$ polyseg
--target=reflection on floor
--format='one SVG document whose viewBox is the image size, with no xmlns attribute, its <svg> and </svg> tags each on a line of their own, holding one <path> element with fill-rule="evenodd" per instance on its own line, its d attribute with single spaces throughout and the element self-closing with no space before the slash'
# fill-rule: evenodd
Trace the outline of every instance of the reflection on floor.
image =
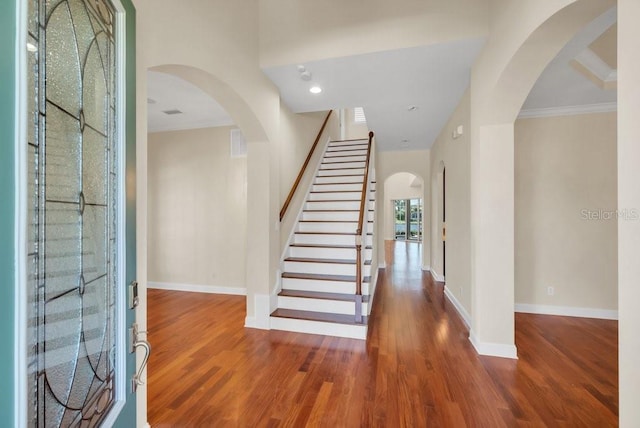
<svg viewBox="0 0 640 428">
<path fill-rule="evenodd" d="M 153 427 L 241 427 L 312 426 L 361 427 L 567 426 L 605 427 L 617 425 L 617 323 L 612 321 L 516 314 L 516 340 L 520 359 L 514 360 L 477 356 L 468 339 L 468 331 L 443 293 L 442 285 L 434 282 L 429 273 L 421 271 L 420 245 L 395 241 L 391 260 L 381 272 L 368 341 L 243 328 L 246 302 L 243 297 L 149 290 L 149 337 L 154 349 L 149 365 L 149 421 Z"/>
</svg>

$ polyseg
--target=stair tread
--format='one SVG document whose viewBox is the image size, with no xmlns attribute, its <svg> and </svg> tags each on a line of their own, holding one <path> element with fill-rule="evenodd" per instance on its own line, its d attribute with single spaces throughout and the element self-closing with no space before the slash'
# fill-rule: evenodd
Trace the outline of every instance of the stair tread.
<svg viewBox="0 0 640 428">
<path fill-rule="evenodd" d="M 356 220 L 300 220 L 299 223 L 333 223 L 337 224 L 348 223 L 358 223 L 358 221 Z M 373 220 L 367 220 L 368 223 L 373 223 Z"/>
<path fill-rule="evenodd" d="M 323 232 L 303 231 L 296 231 L 295 234 L 305 234 L 326 235 L 351 235 L 353 236 L 357 234 L 354 231 L 353 233 L 349 232 Z M 372 233 L 367 233 L 367 235 L 372 235 Z"/>
<path fill-rule="evenodd" d="M 319 191 L 317 190 L 309 192 L 311 193 L 361 193 L 361 189 L 357 190 L 325 190 Z"/>
<path fill-rule="evenodd" d="M 364 169 L 364 165 L 363 167 L 354 167 L 336 168 L 320 168 L 319 171 L 332 171 L 347 170 Z M 321 177 L 325 177 L 327 176 L 323 176 Z"/>
<path fill-rule="evenodd" d="M 291 244 L 290 247 L 300 247 L 321 248 L 326 248 L 347 249 L 355 249 L 355 245 L 348 245 L 326 244 Z M 372 246 L 366 246 L 363 248 L 368 249 L 372 249 Z"/>
<path fill-rule="evenodd" d="M 345 157 L 358 157 L 367 156 L 364 154 L 350 154 L 350 155 L 332 156 L 326 156 L 322 159 L 331 159 Z M 338 151 L 338 153 L 341 153 L 343 151 Z M 330 150 L 329 152 L 331 153 Z"/>
<path fill-rule="evenodd" d="M 283 290 L 277 295 L 287 297 L 311 298 L 314 299 L 335 300 L 342 301 L 355 301 L 356 294 L 335 293 L 323 292 L 300 290 Z M 363 302 L 369 302 L 369 296 L 367 295 L 362 295 Z"/>
<path fill-rule="evenodd" d="M 338 259 L 316 258 L 294 257 L 289 257 L 284 259 L 286 260 L 284 261 L 295 262 L 322 263 L 333 264 L 356 264 L 356 259 Z M 366 260 L 364 264 L 367 265 L 371 265 L 371 260 Z"/>
<path fill-rule="evenodd" d="M 299 223 L 356 223 L 359 221 L 355 220 L 300 220 Z"/>
<path fill-rule="evenodd" d="M 356 173 L 358 174 L 341 174 L 329 176 L 316 176 L 316 179 L 321 178 L 326 178 L 345 177 L 363 177 L 364 175 L 365 174 L 360 174 Z M 330 183 L 325 183 L 328 184 L 332 184 Z M 359 168 L 357 169 L 362 169 L 360 168 Z"/>
<path fill-rule="evenodd" d="M 343 142 L 360 141 L 368 141 L 368 138 L 366 137 L 364 138 L 346 139 L 335 140 L 331 140 L 330 143 L 337 142 Z"/>
<path fill-rule="evenodd" d="M 308 200 L 305 202 L 314 202 L 312 203 L 321 202 L 360 202 L 360 199 L 340 199 L 336 200 L 334 199 L 330 200 L 329 199 L 325 200 Z"/>
<path fill-rule="evenodd" d="M 335 153 L 350 152 L 357 151 L 366 150 L 366 145 L 362 144 L 361 144 L 357 146 L 363 146 L 365 146 L 363 148 L 352 148 L 344 150 L 328 150 L 324 153 Z M 328 148 L 332 148 L 339 147 L 341 146 L 332 146 Z M 353 147 L 354 147 L 357 145 L 353 145 Z"/>
<path fill-rule="evenodd" d="M 306 273 L 286 272 L 282 272 L 282 278 L 299 279 L 306 279 L 328 281 L 351 282 L 355 282 L 356 277 L 352 275 L 341 275 L 319 274 Z M 364 276 L 363 279 L 363 283 L 367 283 L 371 280 L 369 276 Z"/>
<path fill-rule="evenodd" d="M 359 182 L 334 182 L 332 183 L 315 183 L 312 185 L 319 186 L 325 186 L 344 185 L 361 185 L 361 183 Z"/>
<path fill-rule="evenodd" d="M 361 325 L 366 326 L 368 317 L 363 316 L 363 323 L 356 323 L 354 315 L 349 315 L 329 313 L 286 309 L 278 308 L 270 316 L 282 318 L 298 319 L 312 321 L 326 322 L 353 325 Z"/>
<path fill-rule="evenodd" d="M 365 160 L 347 160 L 345 161 L 327 162 L 323 162 L 320 164 L 325 165 L 346 164 L 349 163 L 365 163 Z M 340 168 L 335 168 L 338 169 Z"/>
<path fill-rule="evenodd" d="M 359 210 L 332 209 L 330 210 L 317 209 L 313 210 L 306 209 L 302 211 L 305 212 L 359 212 Z M 367 210 L 370 212 L 375 212 L 375 210 Z"/>
</svg>

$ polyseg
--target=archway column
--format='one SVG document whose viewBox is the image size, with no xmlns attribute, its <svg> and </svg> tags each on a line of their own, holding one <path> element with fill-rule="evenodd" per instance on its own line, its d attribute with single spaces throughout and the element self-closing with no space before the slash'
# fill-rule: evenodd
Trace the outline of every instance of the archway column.
<svg viewBox="0 0 640 428">
<path fill-rule="evenodd" d="M 636 427 L 640 418 L 640 407 L 637 402 L 640 395 L 640 367 L 638 363 L 640 352 L 640 312 L 638 308 L 640 300 L 640 190 L 640 123 L 637 119 L 640 115 L 640 34 L 640 3 L 636 0 L 618 0 L 618 201 L 618 207 L 620 215 L 618 223 L 618 284 L 619 316 L 619 391 L 620 427 Z"/>
<path fill-rule="evenodd" d="M 471 254 L 472 308 L 472 324 L 470 334 L 470 339 L 479 354 L 511 358 L 517 358 L 514 336 L 514 141 L 514 130 L 513 123 L 494 125 L 478 125 L 472 129 L 471 143 Z"/>
<path fill-rule="evenodd" d="M 277 275 L 279 234 L 277 228 L 279 221 L 278 215 L 279 211 L 277 187 L 277 154 L 268 141 L 251 141 L 246 143 L 248 148 L 247 161 L 247 231 L 246 274 L 247 302 L 245 326 L 254 328 L 269 329 L 269 316 L 275 305 L 271 296 L 271 287 L 276 285 Z"/>
</svg>

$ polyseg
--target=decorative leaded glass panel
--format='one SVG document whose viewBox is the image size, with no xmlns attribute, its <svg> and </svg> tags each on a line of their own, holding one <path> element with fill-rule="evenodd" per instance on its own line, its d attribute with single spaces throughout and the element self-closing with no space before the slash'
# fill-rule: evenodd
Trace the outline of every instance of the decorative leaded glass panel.
<svg viewBox="0 0 640 428">
<path fill-rule="evenodd" d="M 27 335 L 29 426 L 40 427 L 97 426 L 114 403 L 115 297 L 117 275 L 116 250 L 118 199 L 118 161 L 115 130 L 115 71 L 114 9 L 109 0 L 28 0 L 28 95 L 29 101 L 28 128 L 28 258 L 28 331 Z"/>
</svg>

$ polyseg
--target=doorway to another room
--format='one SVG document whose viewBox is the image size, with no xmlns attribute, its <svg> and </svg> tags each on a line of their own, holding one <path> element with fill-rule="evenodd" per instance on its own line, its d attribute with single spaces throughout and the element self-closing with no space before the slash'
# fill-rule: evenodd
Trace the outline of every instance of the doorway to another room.
<svg viewBox="0 0 640 428">
<path fill-rule="evenodd" d="M 395 233 L 394 238 L 396 240 L 422 242 L 422 218 L 423 204 L 422 199 L 401 199 L 393 201 L 394 209 L 394 220 L 395 218 L 394 229 Z"/>
</svg>

